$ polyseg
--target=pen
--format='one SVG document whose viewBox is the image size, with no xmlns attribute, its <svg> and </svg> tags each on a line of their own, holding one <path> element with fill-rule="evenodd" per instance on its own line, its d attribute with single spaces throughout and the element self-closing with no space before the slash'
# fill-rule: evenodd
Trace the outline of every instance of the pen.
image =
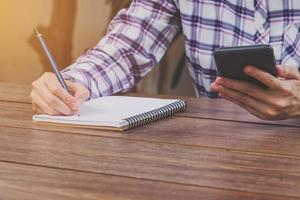
<svg viewBox="0 0 300 200">
<path fill-rule="evenodd" d="M 56 75 L 57 78 L 60 83 L 65 90 L 70 94 L 72 94 L 71 93 L 61 74 L 55 61 L 50 51 L 47 46 L 46 42 L 44 40 L 42 35 L 35 26 L 35 30 L 37 34 L 37 38 L 38 38 L 41 45 L 51 65 L 52 69 Z"/>
<path fill-rule="evenodd" d="M 51 65 L 52 69 L 54 72 L 58 80 L 64 89 L 70 94 L 72 94 L 71 93 L 61 74 L 55 61 L 46 43 L 43 38 L 42 34 L 40 33 L 36 27 L 34 28 L 37 34 L 37 38 L 38 38 L 41 45 Z M 80 117 L 80 113 L 79 112 L 78 117 Z"/>
</svg>

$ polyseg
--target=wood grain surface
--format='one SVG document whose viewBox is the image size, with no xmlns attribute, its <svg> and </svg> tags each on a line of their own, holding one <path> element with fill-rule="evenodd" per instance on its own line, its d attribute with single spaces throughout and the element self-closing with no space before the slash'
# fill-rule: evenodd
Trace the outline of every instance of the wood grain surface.
<svg viewBox="0 0 300 200">
<path fill-rule="evenodd" d="M 23 85 L 11 83 L 4 83 L 0 82 L 0 101 L 9 102 L 15 102 L 26 103 L 30 103 L 31 101 L 29 97 L 30 96 L 31 86 L 27 85 Z"/>
<path fill-rule="evenodd" d="M 246 192 L 242 192 L 211 188 L 207 187 L 202 187 L 146 180 L 116 176 L 97 174 L 85 172 L 66 170 L 62 169 L 19 164 L 13 163 L 0 162 L 0 181 L 1 199 L 9 200 L 13 199 L 32 200 L 38 199 L 51 200 L 55 199 L 60 200 L 82 199 L 97 200 L 101 199 L 108 200 L 152 200 L 183 199 L 195 200 L 204 199 L 215 199 L 230 200 L 234 199 L 253 200 L 264 200 L 269 199 L 276 200 L 297 199 L 295 198 L 288 198 L 284 196 L 277 196 Z"/>
<path fill-rule="evenodd" d="M 124 132 L 125 133 L 42 124 L 33 123 L 30 101 L 28 97 L 30 86 L 24 86 L 0 83 L 0 199 L 182 199 L 296 199 L 300 199 L 300 131 L 299 120 L 282 121 L 278 123 L 259 121 L 238 107 L 223 100 L 216 100 L 198 99 L 183 97 L 188 103 L 188 110 L 169 118 Z M 246 116 L 242 120 L 236 115 Z"/>
</svg>

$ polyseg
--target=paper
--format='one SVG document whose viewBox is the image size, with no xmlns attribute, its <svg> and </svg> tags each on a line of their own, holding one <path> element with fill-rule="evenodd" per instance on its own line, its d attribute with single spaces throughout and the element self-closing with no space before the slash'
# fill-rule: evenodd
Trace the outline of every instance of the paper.
<svg viewBox="0 0 300 200">
<path fill-rule="evenodd" d="M 85 125 L 98 126 L 121 127 L 127 122 L 124 119 L 137 115 L 161 108 L 170 104 L 179 101 L 174 99 L 168 99 L 146 98 L 136 97 L 114 96 L 104 97 L 100 98 L 84 103 L 81 107 L 80 116 L 75 115 L 73 116 L 59 116 L 37 115 L 33 116 L 33 121 L 48 122 L 61 123 L 70 124 Z"/>
</svg>

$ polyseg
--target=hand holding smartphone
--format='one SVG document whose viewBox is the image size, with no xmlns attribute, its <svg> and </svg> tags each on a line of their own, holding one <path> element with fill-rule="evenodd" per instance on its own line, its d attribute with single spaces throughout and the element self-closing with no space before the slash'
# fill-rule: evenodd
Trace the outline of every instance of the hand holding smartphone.
<svg viewBox="0 0 300 200">
<path fill-rule="evenodd" d="M 218 49 L 214 52 L 214 56 L 218 71 L 219 76 L 227 78 L 233 79 L 250 82 L 258 85 L 266 87 L 262 83 L 250 76 L 244 73 L 244 68 L 249 65 L 253 66 L 269 73 L 276 77 L 277 77 L 276 61 L 275 60 L 274 52 L 272 47 L 268 45 L 257 45 L 253 46 L 233 47 L 226 48 L 222 48 Z"/>
</svg>

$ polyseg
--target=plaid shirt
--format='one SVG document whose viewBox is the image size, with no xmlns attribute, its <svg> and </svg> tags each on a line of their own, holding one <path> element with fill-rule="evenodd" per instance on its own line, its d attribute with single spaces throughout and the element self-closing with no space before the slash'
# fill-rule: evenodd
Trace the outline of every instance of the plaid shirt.
<svg viewBox="0 0 300 200">
<path fill-rule="evenodd" d="M 274 48 L 277 64 L 292 67 L 299 67 L 300 59 L 300 0 L 134 0 L 129 9 L 120 11 L 111 23 L 107 35 L 93 48 L 89 50 L 72 65 L 62 72 L 65 79 L 71 79 L 85 84 L 90 91 L 92 98 L 128 91 L 159 62 L 178 31 L 182 29 L 185 39 L 185 48 L 188 61 L 188 68 L 198 96 L 218 97 L 216 93 L 210 91 L 210 84 L 218 77 L 213 57 L 213 53 L 216 48 L 222 47 L 239 46 L 259 44 L 269 44 Z"/>
</svg>

